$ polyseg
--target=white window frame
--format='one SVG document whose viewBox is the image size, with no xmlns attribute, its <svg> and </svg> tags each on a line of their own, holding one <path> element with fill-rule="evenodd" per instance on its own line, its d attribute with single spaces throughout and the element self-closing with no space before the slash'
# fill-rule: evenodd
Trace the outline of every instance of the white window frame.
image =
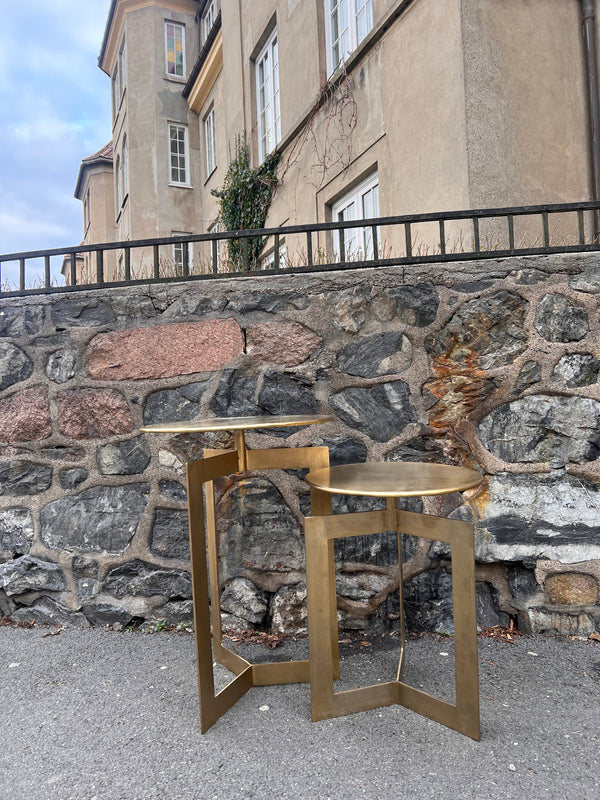
<svg viewBox="0 0 600 800">
<path fill-rule="evenodd" d="M 117 217 L 120 213 L 123 199 L 122 190 L 122 165 L 121 156 L 117 155 L 115 163 L 116 190 L 117 208 Z"/>
<path fill-rule="evenodd" d="M 121 162 L 122 166 L 122 192 L 123 204 L 127 198 L 129 193 L 128 174 L 128 143 L 127 136 L 124 136 L 122 150 Z"/>
<path fill-rule="evenodd" d="M 217 167 L 216 152 L 215 116 L 215 110 L 213 106 L 203 120 L 204 129 L 205 151 L 206 174 L 207 180 Z"/>
<path fill-rule="evenodd" d="M 172 122 L 168 124 L 168 151 L 169 159 L 168 163 L 169 175 L 169 184 L 175 186 L 189 186 L 189 164 L 188 129 L 186 124 Z M 176 165 L 172 162 L 174 158 L 178 160 L 183 159 L 183 166 L 181 166 L 181 162 Z M 175 139 L 172 134 L 175 130 L 178 134 Z M 183 137 L 178 136 L 180 132 L 183 132 Z M 177 141 L 177 148 L 172 147 Z M 178 172 L 174 178 L 174 170 Z M 183 180 L 181 175 L 183 170 Z M 183 142 L 183 148 L 180 147 Z"/>
<path fill-rule="evenodd" d="M 332 222 L 379 217 L 379 181 L 377 171 L 336 201 L 332 206 Z M 344 261 L 369 260 L 374 256 L 372 227 L 358 227 L 333 231 L 333 244 L 336 257 L 341 258 L 341 249 L 340 234 L 343 234 L 344 250 Z"/>
<path fill-rule="evenodd" d="M 186 47 L 185 36 L 186 34 L 185 25 L 182 23 L 169 20 L 165 20 L 164 34 L 165 40 L 165 73 L 168 78 L 180 78 L 182 79 L 186 77 Z M 173 62 L 175 72 L 169 72 L 169 67 L 168 26 L 172 26 L 176 29 L 180 29 L 181 33 L 182 51 L 182 56 L 181 71 L 177 73 L 177 61 Z M 173 49 L 174 54 L 177 52 L 175 48 Z"/>
<path fill-rule="evenodd" d="M 280 99 L 278 65 L 278 46 L 277 29 L 275 28 L 264 46 L 255 61 L 256 83 L 256 95 L 258 130 L 258 141 L 259 163 L 263 162 L 267 155 L 274 149 L 281 139 Z"/>
<path fill-rule="evenodd" d="M 126 43 L 124 38 L 119 51 L 118 61 L 119 67 L 119 94 L 121 98 L 126 88 L 127 75 L 126 62 Z"/>
<path fill-rule="evenodd" d="M 216 0 L 209 0 L 203 12 L 201 19 L 201 44 L 205 43 L 216 19 Z"/>
<path fill-rule="evenodd" d="M 325 21 L 327 64 L 328 76 L 332 75 L 355 49 L 373 28 L 373 0 L 324 0 L 325 8 Z M 340 24 L 344 26 L 343 30 L 339 30 Z"/>
<path fill-rule="evenodd" d="M 260 260 L 260 270 L 269 270 L 276 269 L 275 264 L 275 250 L 274 248 Z M 279 248 L 279 269 L 283 269 L 287 266 L 286 259 L 286 245 L 284 241 L 280 241 Z"/>
<path fill-rule="evenodd" d="M 184 260 L 184 242 L 179 242 L 172 245 L 172 254 L 174 269 L 182 271 L 178 274 L 183 274 Z M 188 241 L 188 269 L 191 273 L 193 258 L 193 243 Z M 174 237 L 191 235 L 190 232 L 172 231 L 172 236 Z"/>
</svg>

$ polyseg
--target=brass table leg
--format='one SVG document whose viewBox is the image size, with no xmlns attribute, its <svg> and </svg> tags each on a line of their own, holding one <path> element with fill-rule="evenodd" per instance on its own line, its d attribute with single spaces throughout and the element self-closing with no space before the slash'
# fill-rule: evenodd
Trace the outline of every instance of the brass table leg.
<svg viewBox="0 0 600 800">
<path fill-rule="evenodd" d="M 308 589 L 311 707 L 313 721 L 398 703 L 475 739 L 479 740 L 479 706 L 474 561 L 473 527 L 469 523 L 399 510 L 388 499 L 386 511 L 375 511 L 329 516 L 313 516 L 305 520 Z M 401 682 L 403 645 L 397 680 L 337 693 L 333 689 L 334 666 L 330 643 L 332 627 L 331 578 L 333 571 L 333 539 L 368 534 L 385 532 L 390 530 L 447 543 L 451 545 L 455 636 L 455 665 L 456 701 L 454 705 Z"/>
<path fill-rule="evenodd" d="M 243 436 L 236 436 L 236 450 L 228 451 L 205 450 L 204 459 L 188 463 L 187 472 L 189 528 L 198 679 L 201 728 L 203 734 L 242 696 L 253 686 L 302 682 L 309 680 L 309 664 L 308 660 L 252 664 L 223 645 L 220 614 L 220 590 L 214 483 L 219 478 L 248 470 L 317 468 L 329 466 L 328 447 L 284 448 L 261 450 L 246 450 Z M 215 695 L 213 661 L 213 650 L 215 660 L 229 669 L 235 676 L 225 688 Z M 331 514 L 331 498 L 326 496 L 312 499 L 314 506 L 323 515 Z M 339 662 L 337 650 L 337 623 L 335 645 L 332 638 L 328 650 L 332 661 L 332 672 L 339 676 Z M 202 496 L 205 488 L 206 506 Z"/>
</svg>

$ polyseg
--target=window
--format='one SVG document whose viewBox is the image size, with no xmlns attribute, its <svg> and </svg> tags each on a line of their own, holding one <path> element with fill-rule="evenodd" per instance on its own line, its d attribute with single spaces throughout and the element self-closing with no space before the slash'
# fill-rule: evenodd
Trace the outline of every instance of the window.
<svg viewBox="0 0 600 800">
<path fill-rule="evenodd" d="M 127 197 L 129 192 L 128 179 L 128 150 L 127 137 L 125 136 L 123 141 L 122 154 L 122 188 L 123 202 Z"/>
<path fill-rule="evenodd" d="M 172 255 L 174 267 L 177 275 L 183 274 L 187 250 L 187 260 L 188 270 L 190 269 L 192 262 L 192 243 L 188 242 L 177 242 L 172 245 Z M 172 231 L 172 236 L 185 236 L 190 235 L 189 232 Z"/>
<path fill-rule="evenodd" d="M 335 203 L 332 207 L 332 221 L 344 221 L 374 218 L 379 216 L 379 192 L 378 177 L 375 173 Z M 342 257 L 342 243 L 344 248 L 343 261 L 366 259 L 372 259 L 374 255 L 372 227 L 365 228 L 349 228 L 334 232 L 334 248 L 341 259 Z"/>
<path fill-rule="evenodd" d="M 206 41 L 215 21 L 216 11 L 216 4 L 215 0 L 209 0 L 201 17 L 201 45 Z"/>
<path fill-rule="evenodd" d="M 187 126 L 179 124 L 169 124 L 169 167 L 170 183 L 175 184 L 184 185 L 188 185 L 187 142 Z"/>
<path fill-rule="evenodd" d="M 327 45 L 328 72 L 330 76 L 366 36 L 373 27 L 373 21 L 372 0 L 325 0 L 326 37 Z"/>
<path fill-rule="evenodd" d="M 216 168 L 215 127 L 215 123 L 214 106 L 204 119 L 204 129 L 206 160 L 206 174 L 208 178 Z"/>
<path fill-rule="evenodd" d="M 265 256 L 260 261 L 260 270 L 269 270 L 276 269 L 275 258 L 275 250 L 273 249 Z M 279 269 L 283 269 L 287 266 L 286 261 L 286 246 L 284 242 L 280 242 L 279 251 Z"/>
<path fill-rule="evenodd" d="M 124 91 L 126 86 L 126 56 L 125 41 L 123 41 L 115 65 L 115 69 L 112 76 L 113 117 L 116 118 Z"/>
<path fill-rule="evenodd" d="M 167 75 L 185 78 L 185 25 L 170 22 L 165 22 L 166 69 Z"/>
<path fill-rule="evenodd" d="M 258 131 L 259 159 L 261 163 L 281 139 L 280 103 L 279 92 L 278 59 L 277 30 L 275 30 L 260 53 L 256 61 L 256 80 Z"/>
<path fill-rule="evenodd" d="M 122 172 L 121 159 L 119 155 L 117 155 L 115 165 L 115 173 L 117 196 L 117 215 L 119 214 L 121 207 L 123 198 L 122 191 Z"/>
</svg>

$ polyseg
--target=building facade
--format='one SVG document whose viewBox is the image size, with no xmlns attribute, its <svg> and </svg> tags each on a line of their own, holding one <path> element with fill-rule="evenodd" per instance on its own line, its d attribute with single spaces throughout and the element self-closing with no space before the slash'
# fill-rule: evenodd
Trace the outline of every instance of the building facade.
<svg viewBox="0 0 600 800">
<path fill-rule="evenodd" d="M 113 180 L 114 225 L 90 227 L 115 241 L 211 231 L 218 225 L 219 204 L 212 191 L 221 188 L 239 137 L 245 137 L 255 166 L 276 148 L 279 153 L 278 185 L 265 222 L 268 227 L 401 214 L 593 199 L 591 175 L 585 52 L 579 0 L 304 0 L 112 0 L 98 64 L 111 78 L 113 105 Z M 368 257 L 372 245 L 368 231 L 359 228 L 345 232 L 344 257 Z M 280 242 L 280 252 L 290 265 L 304 261 L 302 245 L 292 239 Z M 430 252 L 438 232 L 425 226 L 416 232 L 415 252 Z M 381 231 L 381 243 L 387 254 L 401 253 L 403 245 L 391 231 Z M 111 199 L 94 199 L 85 212 L 92 220 L 107 213 Z M 335 235 L 314 243 L 315 254 L 342 249 Z M 165 264 L 179 268 L 184 255 L 180 245 L 164 251 Z M 464 231 L 457 225 L 447 227 L 448 248 L 459 248 Z M 535 242 L 539 234 L 522 223 L 515 236 Z M 199 270 L 207 254 L 198 249 L 188 257 Z M 491 226 L 481 234 L 484 242 L 503 236 Z M 265 243 L 263 264 L 272 265 L 272 243 Z M 76 195 L 85 202 L 81 180 Z M 567 222 L 560 236 L 572 235 Z M 123 270 L 116 252 L 116 273 Z"/>
</svg>

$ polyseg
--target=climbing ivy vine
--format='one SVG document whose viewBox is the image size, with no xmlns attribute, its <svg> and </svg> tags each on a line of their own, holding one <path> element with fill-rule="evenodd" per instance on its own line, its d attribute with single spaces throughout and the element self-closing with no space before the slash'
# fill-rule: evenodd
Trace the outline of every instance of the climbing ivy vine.
<svg viewBox="0 0 600 800">
<path fill-rule="evenodd" d="M 277 184 L 277 167 L 280 155 L 276 150 L 267 156 L 261 165 L 252 169 L 250 162 L 250 149 L 245 136 L 236 136 L 234 155 L 228 167 L 223 186 L 220 190 L 212 190 L 212 194 L 219 198 L 220 213 L 219 218 L 225 231 L 247 230 L 264 228 L 269 207 Z M 264 237 L 252 237 L 248 239 L 248 263 L 245 263 L 243 239 L 229 239 L 229 257 L 235 269 L 244 270 L 255 264 L 265 243 Z"/>
</svg>

